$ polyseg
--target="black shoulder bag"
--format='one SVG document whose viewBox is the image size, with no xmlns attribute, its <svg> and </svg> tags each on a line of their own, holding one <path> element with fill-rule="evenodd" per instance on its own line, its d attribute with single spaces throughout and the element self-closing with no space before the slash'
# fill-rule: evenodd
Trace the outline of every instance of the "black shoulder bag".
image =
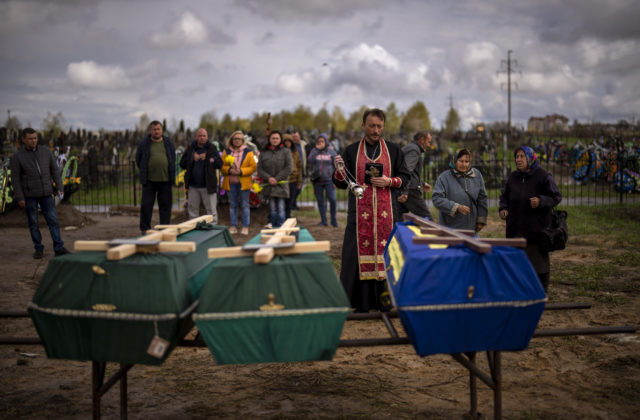
<svg viewBox="0 0 640 420">
<path fill-rule="evenodd" d="M 563 210 L 556 210 L 555 207 L 552 211 L 551 225 L 540 232 L 538 236 L 538 244 L 541 251 L 546 252 L 551 252 L 565 249 L 568 238 L 568 227 L 566 221 L 568 213 Z"/>
</svg>

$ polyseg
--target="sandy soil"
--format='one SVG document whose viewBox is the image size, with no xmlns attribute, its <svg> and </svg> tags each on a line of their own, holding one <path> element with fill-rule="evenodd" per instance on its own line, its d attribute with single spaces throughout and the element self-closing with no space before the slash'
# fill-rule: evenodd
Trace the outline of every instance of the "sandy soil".
<svg viewBox="0 0 640 420">
<path fill-rule="evenodd" d="M 327 362 L 217 366 L 207 348 L 177 348 L 162 367 L 134 366 L 129 372 L 129 417 L 166 419 L 185 418 L 346 418 L 383 419 L 412 418 L 462 418 L 469 408 L 468 372 L 448 355 L 419 358 L 410 345 L 349 348 L 339 348 L 333 361 Z M 520 419 L 594 418 L 601 419 L 640 419 L 640 338 L 635 334 L 534 339 L 526 351 L 503 353 L 503 413 L 505 418 Z M 91 365 L 87 362 L 49 360 L 40 345 L 0 345 L 0 418 L 88 418 L 91 414 Z M 5 245 L 1 249 L 0 311 L 25 310 L 52 255 L 50 238 L 44 224 L 45 259 L 32 260 L 33 250 L 23 213 L 14 212 L 0 217 L 0 230 Z M 625 293 L 625 300 L 605 303 L 586 297 L 575 297 L 574 287 L 554 280 L 550 296 L 554 302 L 585 301 L 594 304 L 590 310 L 547 311 L 539 324 L 543 328 L 640 324 L 640 278 L 636 270 L 624 270 L 618 281 L 633 284 Z M 74 240 L 130 237 L 138 234 L 138 216 L 125 210 L 109 215 L 83 215 L 65 205 L 58 208 L 64 240 L 70 247 Z M 308 228 L 317 240 L 332 240 L 331 258 L 339 260 L 345 215 L 340 214 L 341 228 L 317 227 L 317 217 L 298 217 L 299 224 Z M 387 333 L 380 321 L 348 321 L 343 331 L 343 338 L 385 337 Z M 552 256 L 553 267 L 568 261 L 585 261 L 596 257 L 597 246 L 571 245 L 568 249 Z M 36 336 L 29 319 L 1 319 L 0 336 Z M 102 412 L 104 418 L 117 418 L 119 414 L 119 392 L 116 386 L 103 397 Z M 493 416 L 493 394 L 479 381 L 479 410 L 486 417 Z M 266 221 L 265 211 L 257 210 L 252 213 L 251 235 L 256 234 Z M 487 232 L 503 232 L 504 228 L 498 220 L 491 220 Z M 480 353 L 478 358 L 480 367 L 487 368 L 486 358 Z M 228 219 L 223 206 L 220 221 L 224 225 Z M 109 364 L 107 374 L 113 373 L 118 366 Z M 237 244 L 246 239 L 235 234 Z"/>
</svg>

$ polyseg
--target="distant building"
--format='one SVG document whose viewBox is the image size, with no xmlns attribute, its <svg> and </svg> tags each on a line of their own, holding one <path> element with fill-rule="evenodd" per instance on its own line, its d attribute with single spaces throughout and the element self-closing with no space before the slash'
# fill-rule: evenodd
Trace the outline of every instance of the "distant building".
<svg viewBox="0 0 640 420">
<path fill-rule="evenodd" d="M 530 117 L 527 126 L 527 131 L 533 133 L 558 132 L 569 132 L 569 119 L 562 115 L 554 114 L 543 117 Z"/>
</svg>

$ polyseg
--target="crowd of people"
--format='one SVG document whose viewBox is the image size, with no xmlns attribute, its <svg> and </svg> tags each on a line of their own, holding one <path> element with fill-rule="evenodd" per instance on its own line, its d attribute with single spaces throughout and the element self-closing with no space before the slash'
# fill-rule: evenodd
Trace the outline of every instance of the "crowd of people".
<svg viewBox="0 0 640 420">
<path fill-rule="evenodd" d="M 298 209 L 297 198 L 303 187 L 303 175 L 307 174 L 312 183 L 320 218 L 318 225 L 338 227 L 336 189 L 349 189 L 347 219 L 342 249 L 340 280 L 355 311 L 388 310 L 388 303 L 381 298 L 386 292 L 386 274 L 383 256 L 386 244 L 394 225 L 407 212 L 429 219 L 434 219 L 423 194 L 432 191 L 432 201 L 441 225 L 478 234 L 487 223 L 488 199 L 482 174 L 473 165 L 473 152 L 465 148 L 455 151 L 448 168 L 438 176 L 433 187 L 422 177 L 426 151 L 431 145 L 431 133 L 418 131 L 404 148 L 383 137 L 386 116 L 381 109 L 369 109 L 362 116 L 363 137 L 342 149 L 323 132 L 313 142 L 305 143 L 299 131 L 284 134 L 276 130 L 270 131 L 260 150 L 248 142 L 246 134 L 239 130 L 232 133 L 223 144 L 210 141 L 206 130 L 200 127 L 195 133 L 195 138 L 182 155 L 178 165 L 185 170 L 184 182 L 188 195 L 188 214 L 190 218 L 199 217 L 201 205 L 217 221 L 218 188 L 229 196 L 230 234 L 248 235 L 250 222 L 249 193 L 255 186 L 253 176 L 257 173 L 263 184 L 258 186 L 269 205 L 269 227 L 277 228 Z M 506 237 L 524 237 L 527 241 L 526 253 L 546 291 L 549 284 L 549 255 L 537 246 L 539 232 L 550 225 L 551 209 L 560 203 L 562 197 L 551 175 L 542 169 L 533 150 L 523 145 L 515 150 L 516 170 L 509 175 L 500 195 L 499 217 L 506 220 Z M 35 250 L 34 258 L 42 258 L 44 248 L 37 221 L 39 206 L 49 226 L 56 256 L 68 253 L 61 238 L 52 195 L 60 192 L 61 180 L 54 157 L 48 147 L 38 146 L 36 130 L 28 128 L 22 134 L 23 147 L 12 157 L 11 165 L 16 201 L 25 211 Z M 142 191 L 139 228 L 143 235 L 150 228 L 153 209 L 157 200 L 160 224 L 170 224 L 173 184 L 176 174 L 175 144 L 165 135 L 160 121 L 151 121 L 147 135 L 139 142 L 135 155 Z"/>
</svg>

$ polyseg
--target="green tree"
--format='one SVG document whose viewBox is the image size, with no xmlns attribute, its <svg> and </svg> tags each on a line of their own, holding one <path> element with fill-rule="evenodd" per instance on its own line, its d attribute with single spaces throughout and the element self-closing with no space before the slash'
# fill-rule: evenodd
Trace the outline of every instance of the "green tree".
<svg viewBox="0 0 640 420">
<path fill-rule="evenodd" d="M 347 127 L 347 120 L 340 107 L 336 105 L 333 109 L 331 115 L 331 123 L 336 132 L 344 132 Z"/>
<path fill-rule="evenodd" d="M 217 117 L 215 111 L 209 111 L 201 115 L 198 128 L 203 128 L 209 133 L 213 134 L 219 127 L 219 122 Z"/>
<path fill-rule="evenodd" d="M 242 130 L 245 134 L 246 133 L 250 130 L 251 126 L 249 119 L 245 118 L 236 117 L 235 122 L 235 126 L 236 126 L 238 130 Z"/>
<path fill-rule="evenodd" d="M 230 114 L 229 113 L 225 113 L 220 123 L 219 127 L 222 131 L 225 136 L 229 134 L 234 131 L 235 131 L 236 127 L 235 123 Z"/>
<path fill-rule="evenodd" d="M 308 131 L 314 129 L 314 116 L 310 108 L 302 105 L 299 105 L 294 111 L 292 115 L 292 124 L 294 127 L 304 131 Z"/>
<path fill-rule="evenodd" d="M 53 133 L 54 138 L 58 138 L 61 132 L 66 131 L 66 123 L 64 118 L 61 112 L 54 114 L 47 112 L 47 116 L 43 120 L 41 127 L 43 134 L 47 136 L 51 133 Z"/>
<path fill-rule="evenodd" d="M 357 110 L 351 113 L 347 121 L 347 130 L 354 131 L 361 131 L 362 125 L 362 116 L 368 107 L 364 105 Z"/>
<path fill-rule="evenodd" d="M 444 132 L 448 134 L 452 134 L 459 130 L 461 121 L 458 113 L 452 106 L 448 112 L 445 121 Z"/>
<path fill-rule="evenodd" d="M 329 127 L 331 123 L 331 117 L 327 109 L 323 106 L 316 114 L 314 118 L 314 127 L 321 132 L 329 132 Z"/>
<path fill-rule="evenodd" d="M 385 111 L 385 129 L 386 133 L 391 134 L 395 134 L 399 131 L 402 121 L 402 115 L 398 111 L 394 102 L 391 102 L 387 107 Z"/>
<path fill-rule="evenodd" d="M 428 110 L 422 101 L 416 101 L 407 111 L 402 121 L 401 128 L 408 135 L 420 130 L 431 130 L 431 124 Z"/>
<path fill-rule="evenodd" d="M 264 112 L 260 114 L 256 113 L 253 113 L 250 122 L 250 128 L 253 132 L 259 134 L 257 135 L 262 135 L 265 131 L 267 127 L 267 112 Z"/>
</svg>

